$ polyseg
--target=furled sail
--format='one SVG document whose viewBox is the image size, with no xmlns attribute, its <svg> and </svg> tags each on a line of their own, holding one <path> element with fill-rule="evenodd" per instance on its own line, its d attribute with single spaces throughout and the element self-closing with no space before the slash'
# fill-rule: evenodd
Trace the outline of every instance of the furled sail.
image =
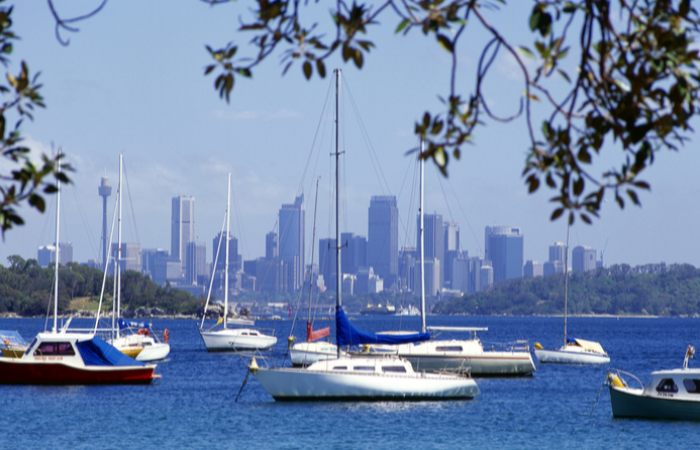
<svg viewBox="0 0 700 450">
<path fill-rule="evenodd" d="M 420 333 L 396 335 L 378 334 L 368 333 L 361 330 L 354 326 L 349 320 L 341 306 L 336 313 L 336 330 L 337 346 L 343 346 L 369 344 L 382 344 L 395 345 L 416 342 L 426 341 L 430 339 L 429 333 Z"/>
</svg>

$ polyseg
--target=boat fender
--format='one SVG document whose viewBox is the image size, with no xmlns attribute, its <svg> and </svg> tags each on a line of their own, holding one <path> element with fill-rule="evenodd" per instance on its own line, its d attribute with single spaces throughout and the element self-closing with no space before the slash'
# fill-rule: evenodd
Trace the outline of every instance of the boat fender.
<svg viewBox="0 0 700 450">
<path fill-rule="evenodd" d="M 140 335 L 142 335 L 149 336 L 149 332 L 148 329 L 144 328 L 143 328 L 139 330 L 137 334 Z"/>
<path fill-rule="evenodd" d="M 618 375 L 614 374 L 609 374 L 609 380 L 615 387 L 624 388 L 628 386 L 622 381 Z"/>
<path fill-rule="evenodd" d="M 288 348 L 291 348 L 295 340 L 295 337 L 293 336 L 289 336 L 288 339 Z"/>
<path fill-rule="evenodd" d="M 259 367 L 257 364 L 255 357 L 252 357 L 250 365 L 248 367 L 251 372 L 255 375 Z"/>
<path fill-rule="evenodd" d="M 164 341 L 165 343 L 169 342 L 169 333 L 168 329 L 165 329 L 163 335 Z"/>
<path fill-rule="evenodd" d="M 535 344 L 534 342 L 534 347 L 537 349 L 543 349 L 543 348 L 540 343 L 536 342 Z"/>
<path fill-rule="evenodd" d="M 4 342 L 5 346 L 9 349 L 11 344 L 9 341 L 10 340 L 5 339 Z"/>
</svg>

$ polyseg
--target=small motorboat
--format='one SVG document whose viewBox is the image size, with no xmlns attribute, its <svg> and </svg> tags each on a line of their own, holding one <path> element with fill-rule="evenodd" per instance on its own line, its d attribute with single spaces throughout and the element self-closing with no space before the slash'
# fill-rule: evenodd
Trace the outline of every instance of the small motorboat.
<svg viewBox="0 0 700 450">
<path fill-rule="evenodd" d="M 612 413 L 615 418 L 638 418 L 680 420 L 700 421 L 700 368 L 688 368 L 688 361 L 693 357 L 695 350 L 693 346 L 688 346 L 683 366 L 679 369 L 663 370 L 652 372 L 651 381 L 644 387 L 640 380 L 633 375 L 613 368 L 607 372 L 607 384 L 610 392 Z M 630 387 L 623 374 L 633 379 L 639 384 L 639 388 Z"/>
<path fill-rule="evenodd" d="M 534 352 L 540 363 L 580 364 L 606 364 L 610 362 L 610 358 L 601 345 L 597 342 L 574 338 L 567 338 L 566 344 L 558 349 L 550 350 L 544 349 L 539 343 L 535 343 L 534 348 Z"/>
</svg>

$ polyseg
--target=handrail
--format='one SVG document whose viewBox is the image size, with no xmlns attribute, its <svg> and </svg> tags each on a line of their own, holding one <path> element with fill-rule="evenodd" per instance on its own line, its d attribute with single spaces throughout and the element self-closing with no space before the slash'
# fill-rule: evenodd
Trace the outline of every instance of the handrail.
<svg viewBox="0 0 700 450">
<path fill-rule="evenodd" d="M 609 370 L 608 368 L 608 373 L 615 372 L 618 377 L 623 381 L 625 385 L 627 385 L 626 381 L 622 378 L 621 374 L 627 375 L 631 377 L 636 380 L 639 384 L 640 385 L 640 389 L 644 390 L 646 388 L 645 387 L 639 378 L 638 378 L 634 375 L 628 372 L 623 371 L 619 369 L 614 368 L 610 368 Z"/>
</svg>

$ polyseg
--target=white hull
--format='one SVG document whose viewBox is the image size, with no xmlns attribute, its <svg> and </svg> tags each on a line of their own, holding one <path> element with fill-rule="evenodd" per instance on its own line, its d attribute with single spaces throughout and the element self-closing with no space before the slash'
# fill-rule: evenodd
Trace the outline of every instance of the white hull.
<svg viewBox="0 0 700 450">
<path fill-rule="evenodd" d="M 277 344 L 277 337 L 266 335 L 255 330 L 249 329 L 223 329 L 215 331 L 202 331 L 200 332 L 208 351 L 229 351 L 252 350 L 266 350 Z"/>
<path fill-rule="evenodd" d="M 306 342 L 304 343 L 295 344 L 290 351 L 290 355 L 291 361 L 294 366 L 308 366 L 319 361 L 337 358 L 337 346 L 326 342 Z M 345 351 L 340 354 L 344 355 Z"/>
<path fill-rule="evenodd" d="M 256 369 L 255 376 L 272 397 L 279 401 L 294 401 L 361 400 L 384 401 L 471 399 L 480 392 L 474 380 L 462 376 L 414 373 L 408 363 L 407 373 L 380 372 L 383 364 L 400 364 L 404 367 L 405 362 L 398 358 L 345 358 L 338 360 L 330 360 L 317 363 L 306 369 L 287 368 L 271 369 Z M 352 370 L 353 365 L 362 365 L 366 367 L 377 367 L 376 371 L 362 370 Z M 338 367 L 346 369 L 333 370 Z"/>
<path fill-rule="evenodd" d="M 570 347 L 563 349 L 553 350 L 535 349 L 534 351 L 537 358 L 540 363 L 580 364 L 608 364 L 610 360 L 609 356 L 589 352 L 585 352 L 570 350 Z"/>
<path fill-rule="evenodd" d="M 161 360 L 167 357 L 170 351 L 170 347 L 168 343 L 157 342 L 153 337 L 144 335 L 134 334 L 128 334 L 115 339 L 106 341 L 120 351 L 130 356 L 139 361 L 156 361 Z"/>
<path fill-rule="evenodd" d="M 170 351 L 170 347 L 168 343 L 161 343 L 157 342 L 150 345 L 145 346 L 135 359 L 139 361 L 157 361 L 165 359 L 169 355 Z"/>
</svg>

